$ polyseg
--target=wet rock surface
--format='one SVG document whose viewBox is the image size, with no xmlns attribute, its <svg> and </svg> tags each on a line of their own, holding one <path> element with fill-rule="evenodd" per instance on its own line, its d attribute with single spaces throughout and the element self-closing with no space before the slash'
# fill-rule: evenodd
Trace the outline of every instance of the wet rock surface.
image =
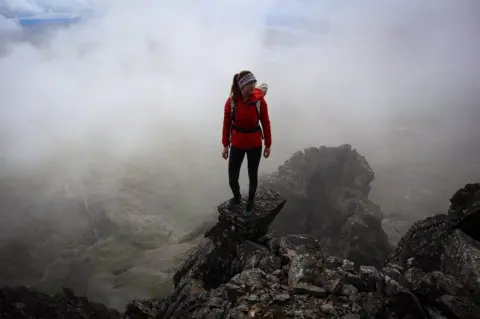
<svg viewBox="0 0 480 319">
<path fill-rule="evenodd" d="M 389 243 L 387 235 L 382 227 L 383 214 L 379 207 L 368 199 L 372 182 L 374 178 L 374 173 L 366 159 L 348 144 L 335 147 L 313 147 L 297 153 L 279 167 L 277 172 L 262 178 L 261 184 L 265 187 L 278 191 L 287 199 L 287 203 L 278 218 L 273 222 L 272 227 L 279 236 L 290 234 L 312 234 L 318 237 L 326 255 L 340 256 L 362 264 L 373 264 L 380 267 L 392 248 Z"/>
</svg>

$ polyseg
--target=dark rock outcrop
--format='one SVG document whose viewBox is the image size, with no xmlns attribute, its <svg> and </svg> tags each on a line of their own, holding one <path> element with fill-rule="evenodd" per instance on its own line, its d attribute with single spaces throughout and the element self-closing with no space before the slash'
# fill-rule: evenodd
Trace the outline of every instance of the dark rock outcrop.
<svg viewBox="0 0 480 319">
<path fill-rule="evenodd" d="M 480 213 L 480 184 L 470 184 L 453 195 L 448 215 L 439 215 L 416 223 L 406 235 L 382 267 L 361 265 L 357 268 L 351 260 L 325 254 L 322 240 L 313 234 L 276 236 L 269 230 L 269 225 L 285 205 L 285 201 L 275 191 L 261 191 L 258 196 L 258 203 L 253 217 L 245 218 L 241 216 L 241 207 L 236 210 L 228 210 L 225 203 L 219 206 L 218 223 L 206 232 L 204 241 L 190 255 L 174 276 L 175 290 L 170 296 L 159 300 L 131 301 L 123 315 L 99 305 L 91 303 L 86 299 L 73 296 L 70 291 L 51 297 L 26 288 L 0 288 L 0 315 L 4 318 L 121 318 L 127 319 L 146 318 L 204 319 L 215 318 L 347 318 L 351 319 L 372 318 L 401 319 L 473 319 L 480 318 L 480 244 L 471 223 L 478 221 Z"/>
<path fill-rule="evenodd" d="M 353 262 L 340 257 L 327 256 L 323 250 L 322 241 L 315 235 L 288 235 L 277 237 L 267 230 L 267 224 L 280 210 L 286 202 L 273 192 L 259 194 L 260 207 L 251 219 L 241 217 L 239 212 L 225 210 L 224 204 L 219 207 L 220 215 L 218 224 L 206 234 L 207 240 L 193 252 L 175 277 L 175 291 L 170 297 L 155 301 L 132 301 L 124 315 L 128 318 L 138 318 L 143 314 L 145 318 L 350 318 L 412 318 L 455 318 L 469 319 L 480 318 L 479 258 L 478 242 L 463 230 L 464 220 L 480 214 L 478 193 L 480 184 L 467 186 L 453 197 L 450 217 L 442 216 L 421 221 L 402 239 L 401 244 L 383 267 L 361 266 L 357 270 Z"/>
<path fill-rule="evenodd" d="M 51 296 L 26 287 L 10 288 L 12 287 L 0 287 L 0 318 L 9 319 L 31 318 L 66 319 L 96 319 L 117 319 L 121 318 L 121 314 L 114 310 L 109 309 L 101 304 L 89 302 L 87 298 L 74 296 L 72 292 L 68 289 L 64 289 L 62 293 Z"/>
<path fill-rule="evenodd" d="M 374 178 L 374 173 L 366 159 L 349 145 L 344 145 L 337 147 L 331 147 L 309 148 L 295 154 L 282 165 L 278 169 L 275 173 L 262 178 L 261 185 L 266 188 L 273 189 L 281 193 L 287 199 L 287 204 L 281 214 L 271 226 L 279 235 L 296 234 L 306 233 L 316 235 L 320 240 L 326 256 L 334 255 L 349 259 L 357 263 L 381 266 L 387 255 L 391 252 L 392 248 L 388 241 L 388 237 L 382 227 L 383 214 L 378 206 L 369 200 L 370 184 Z"/>
<path fill-rule="evenodd" d="M 428 303 L 439 309 L 447 318 L 480 318 L 480 234 L 478 227 L 480 220 L 480 184 L 469 184 L 455 193 L 451 199 L 451 204 L 448 214 L 440 214 L 415 223 L 400 241 L 399 245 L 392 254 L 388 257 L 387 262 L 396 264 L 405 269 L 405 278 L 422 302 Z"/>
</svg>

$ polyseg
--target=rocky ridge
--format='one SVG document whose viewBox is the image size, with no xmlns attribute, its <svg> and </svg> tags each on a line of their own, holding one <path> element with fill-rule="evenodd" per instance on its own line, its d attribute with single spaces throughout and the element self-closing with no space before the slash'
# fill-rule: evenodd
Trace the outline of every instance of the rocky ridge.
<svg viewBox="0 0 480 319">
<path fill-rule="evenodd" d="M 268 231 L 268 225 L 286 203 L 279 194 L 271 191 L 263 192 L 258 196 L 260 204 L 254 217 L 247 219 L 241 217 L 240 212 L 226 210 L 225 204 L 219 205 L 219 222 L 207 233 L 205 242 L 194 250 L 175 276 L 175 292 L 167 298 L 154 301 L 134 301 L 128 305 L 125 317 L 130 318 L 252 318 L 434 318 L 453 318 L 472 319 L 480 317 L 479 287 L 480 279 L 479 267 L 480 249 L 472 224 L 480 218 L 480 184 L 469 184 L 452 197 L 448 215 L 440 215 L 417 222 L 402 240 L 383 267 L 379 268 L 369 265 L 356 265 L 349 260 L 333 256 L 324 256 L 321 243 L 315 235 L 286 235 L 278 238 Z"/>
<path fill-rule="evenodd" d="M 453 318 L 472 319 L 480 317 L 480 247 L 478 232 L 474 231 L 480 217 L 480 184 L 468 184 L 451 197 L 451 206 L 447 214 L 434 216 L 416 223 L 402 239 L 397 247 L 381 267 L 357 264 L 341 257 L 325 254 L 321 240 L 314 234 L 276 236 L 269 226 L 287 203 L 277 191 L 260 190 L 254 217 L 243 218 L 240 210 L 228 210 L 225 202 L 218 207 L 219 215 L 217 224 L 205 233 L 205 238 L 177 271 L 174 277 L 175 291 L 168 297 L 157 300 L 140 300 L 130 302 L 123 314 L 75 296 L 69 291 L 51 297 L 26 288 L 0 288 L 0 313 L 3 318 L 229 318 L 392 318 Z"/>
</svg>

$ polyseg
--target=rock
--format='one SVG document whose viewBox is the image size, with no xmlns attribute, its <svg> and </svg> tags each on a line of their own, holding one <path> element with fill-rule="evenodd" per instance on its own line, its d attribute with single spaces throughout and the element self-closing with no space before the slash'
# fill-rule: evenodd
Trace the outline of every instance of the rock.
<svg viewBox="0 0 480 319">
<path fill-rule="evenodd" d="M 288 278 L 288 286 L 294 286 L 298 283 L 313 283 L 315 278 L 320 274 L 321 261 L 313 256 L 308 254 L 294 256 L 291 262 L 289 267 Z"/>
<path fill-rule="evenodd" d="M 342 268 L 347 271 L 353 271 L 354 269 L 354 263 L 348 260 L 343 260 L 342 263 Z"/>
<path fill-rule="evenodd" d="M 0 317 L 5 318 L 54 318 L 62 319 L 77 318 L 120 319 L 122 314 L 114 310 L 108 309 L 105 305 L 90 302 L 87 298 L 74 296 L 72 292 L 68 289 L 64 289 L 63 292 L 52 296 L 39 292 L 27 287 L 20 287 L 16 288 L 6 287 L 0 287 Z"/>
<path fill-rule="evenodd" d="M 285 293 L 286 294 L 279 294 L 274 296 L 273 299 L 275 301 L 284 302 L 290 299 L 290 295 Z"/>
<path fill-rule="evenodd" d="M 320 310 L 324 313 L 328 315 L 337 315 L 337 312 L 334 307 L 331 303 L 324 303 L 320 305 Z"/>
<path fill-rule="evenodd" d="M 160 313 L 161 318 L 201 318 L 207 311 L 203 303 L 214 295 L 230 302 L 217 302 L 209 307 L 230 318 L 242 318 L 253 312 L 257 317 L 270 318 L 282 317 L 317 318 L 327 317 L 344 318 L 468 318 L 473 314 L 480 315 L 476 298 L 475 267 L 477 247 L 474 240 L 454 226 L 446 214 L 418 222 L 403 238 L 400 245 L 381 268 L 370 265 L 354 266 L 353 262 L 340 256 L 325 255 L 321 240 L 314 234 L 295 235 L 291 234 L 278 237 L 278 249 L 273 251 L 266 247 L 271 237 L 266 239 L 261 236 L 240 241 L 234 238 L 236 249 L 230 250 L 230 257 L 224 256 L 229 262 L 220 263 L 224 270 L 216 269 L 226 275 L 222 284 L 214 286 L 205 281 L 202 285 L 204 291 L 201 298 L 176 293 L 161 302 L 166 305 L 176 304 L 174 313 Z M 260 260 L 272 260 L 271 267 L 262 267 Z M 217 225 L 219 233 L 226 233 L 221 226 Z M 248 237 L 236 234 L 233 238 Z M 209 256 L 200 254 L 193 258 Z M 188 312 L 182 309 L 196 309 Z M 212 253 L 221 253 L 217 249 Z M 453 267 L 454 260 L 459 261 Z M 202 281 L 210 279 L 204 276 Z M 172 308 L 164 306 L 159 309 Z M 253 229 L 259 228 L 252 224 Z"/>
<path fill-rule="evenodd" d="M 342 288 L 343 281 L 345 274 L 340 268 L 331 268 L 329 269 L 327 268 L 322 270 L 322 271 L 316 278 L 315 283 L 325 288 L 328 292 L 333 293 L 338 293 Z"/>
<path fill-rule="evenodd" d="M 401 266 L 395 264 L 389 263 L 382 269 L 382 272 L 387 275 L 394 279 L 394 280 L 399 281 L 399 279 L 404 270 Z"/>
<path fill-rule="evenodd" d="M 417 276 L 410 279 L 410 284 L 413 286 L 412 291 L 423 300 L 427 300 L 433 303 L 437 300 L 436 299 L 443 295 L 451 295 L 470 298 L 470 292 L 459 282 L 454 278 L 439 271 L 435 271 L 427 274 L 421 273 Z"/>
<path fill-rule="evenodd" d="M 256 206 L 253 216 L 247 218 L 243 217 L 240 209 L 237 211 L 228 211 L 226 201 L 218 207 L 219 214 L 218 223 L 205 233 L 205 237 L 209 239 L 192 252 L 189 256 L 187 260 L 174 276 L 175 287 L 185 278 L 198 278 L 209 288 L 215 287 L 223 283 L 232 276 L 235 270 L 231 267 L 233 260 L 233 256 L 232 252 L 237 249 L 237 245 L 242 244 L 248 240 L 255 240 L 267 234 L 269 230 L 268 226 L 286 203 L 277 192 L 265 191 L 257 194 Z M 265 268 L 272 267 L 276 261 L 272 259 L 272 264 L 264 260 Z M 244 264 L 250 260 L 244 260 L 239 263 Z M 268 259 L 268 255 L 263 257 Z M 255 264 L 255 260 L 250 262 Z"/>
<path fill-rule="evenodd" d="M 437 307 L 447 318 L 464 319 L 474 319 L 479 318 L 480 310 L 479 306 L 472 303 L 471 299 L 462 297 L 447 295 L 443 295 L 436 300 Z"/>
<path fill-rule="evenodd" d="M 384 291 L 385 295 L 389 296 L 393 296 L 394 295 L 402 290 L 402 286 L 394 279 L 393 279 L 386 274 L 384 274 L 385 286 L 385 290 Z"/>
<path fill-rule="evenodd" d="M 366 290 L 369 291 L 374 291 L 383 292 L 382 289 L 383 289 L 384 277 L 375 267 L 371 266 L 360 266 L 360 277 L 365 284 L 367 285 Z"/>
<path fill-rule="evenodd" d="M 428 313 L 432 319 L 447 319 L 447 317 L 446 317 L 441 314 L 439 310 L 433 308 L 427 307 L 426 309 Z"/>
<path fill-rule="evenodd" d="M 131 301 L 131 302 L 127 304 L 126 309 L 124 316 L 124 317 L 131 318 L 155 318 L 157 314 L 157 310 L 156 307 L 155 302 L 147 300 L 145 301 Z"/>
<path fill-rule="evenodd" d="M 279 237 L 290 234 L 313 234 L 320 240 L 322 249 L 327 256 L 337 255 L 361 264 L 372 264 L 379 267 L 383 265 L 383 261 L 392 248 L 388 242 L 388 238 L 382 227 L 383 214 L 378 206 L 371 202 L 368 198 L 374 174 L 365 158 L 349 145 L 344 145 L 336 147 L 309 148 L 295 154 L 280 167 L 277 172 L 263 177 L 261 181 L 262 187 L 275 189 L 285 196 L 288 202 L 284 209 L 272 225 Z"/>
<path fill-rule="evenodd" d="M 341 256 L 328 256 L 322 251 L 321 241 L 314 235 L 287 235 L 278 237 L 278 249 L 273 251 L 267 247 L 273 238 L 268 235 L 269 223 L 285 203 L 276 192 L 260 193 L 256 215 L 250 218 L 243 218 L 234 211 L 228 212 L 221 204 L 219 221 L 206 235 L 206 239 L 193 251 L 174 276 L 175 289 L 171 295 L 157 300 L 136 300 L 129 303 L 123 316 L 101 305 L 93 304 L 67 290 L 61 295 L 51 297 L 26 288 L 0 288 L 0 309 L 2 318 L 32 318 L 39 315 L 46 318 L 166 318 L 192 319 L 215 318 L 383 318 L 389 319 L 412 318 L 480 318 L 480 294 L 478 282 L 478 241 L 467 233 L 469 229 L 462 219 L 478 215 L 478 201 L 462 196 L 467 193 L 476 198 L 475 187 L 469 186 L 458 201 L 452 201 L 451 211 L 456 211 L 453 217 L 446 215 L 426 219 L 413 226 L 381 268 L 370 265 L 353 266 L 353 262 Z"/>
<path fill-rule="evenodd" d="M 279 193 L 271 190 L 265 190 L 257 192 L 254 214 L 250 217 L 243 217 L 241 210 L 242 210 L 242 205 L 232 211 L 227 208 L 228 201 L 218 206 L 219 215 L 217 224 L 208 231 L 204 236 L 215 242 L 216 246 L 225 246 L 239 241 L 252 240 L 256 240 L 266 235 L 269 231 L 269 227 L 271 223 L 284 206 L 287 201 L 281 198 Z"/>
<path fill-rule="evenodd" d="M 480 243 L 474 240 L 464 232 L 458 229 L 456 229 L 445 241 L 445 248 L 444 253 L 442 256 L 442 269 L 445 274 L 451 275 L 459 279 L 464 286 L 472 291 L 480 292 Z"/>
<path fill-rule="evenodd" d="M 346 296 L 350 299 L 348 300 L 354 301 L 356 297 L 358 294 L 358 289 L 353 286 L 354 285 L 347 284 L 343 284 L 342 287 L 341 291 L 341 295 Z"/>
<path fill-rule="evenodd" d="M 319 241 L 315 236 L 311 235 L 288 235 L 280 238 L 279 243 L 279 253 L 283 260 L 290 261 L 296 256 L 300 254 L 305 254 L 318 255 L 322 253 L 321 245 Z"/>
<path fill-rule="evenodd" d="M 451 204 L 448 214 L 454 227 L 462 230 L 463 232 L 477 241 L 480 241 L 480 233 L 477 226 L 480 224 L 480 183 L 474 184 L 467 184 L 464 188 L 460 189 L 454 194 L 450 200 Z"/>
<path fill-rule="evenodd" d="M 267 247 L 261 245 L 251 241 L 247 241 L 243 244 L 240 244 L 237 248 L 237 264 L 236 266 L 239 270 L 244 269 L 258 268 L 268 273 L 272 273 L 277 270 L 281 267 L 281 258 L 269 251 Z"/>
<path fill-rule="evenodd" d="M 422 303 L 426 305 L 433 317 L 460 318 L 472 318 L 480 316 L 480 267 L 480 243 L 478 239 L 478 230 L 474 232 L 472 224 L 480 221 L 480 184 L 468 184 L 463 188 L 457 191 L 451 199 L 451 205 L 447 215 L 437 215 L 415 223 L 400 241 L 398 246 L 395 250 L 387 259 L 386 271 L 399 277 L 401 270 L 395 271 L 391 265 L 396 264 L 405 269 L 403 276 L 405 283 Z"/>
<path fill-rule="evenodd" d="M 300 282 L 298 283 L 293 284 L 293 290 L 295 293 L 304 294 L 308 294 L 312 296 L 319 297 L 323 297 L 327 296 L 327 291 L 323 288 L 315 286 L 310 284 Z"/>
<path fill-rule="evenodd" d="M 401 289 L 395 293 L 390 297 L 389 301 L 386 306 L 388 313 L 395 313 L 397 317 L 402 318 L 406 316 L 412 318 L 428 318 L 427 313 L 424 308 L 419 299 L 411 292 L 405 289 Z"/>
<path fill-rule="evenodd" d="M 408 259 L 414 257 L 414 261 L 420 269 L 433 270 L 439 264 L 443 249 L 442 242 L 447 235 L 451 232 L 452 228 L 447 215 L 437 215 L 414 223 L 407 233 L 403 236 L 394 252 L 387 258 L 387 262 L 399 264 L 400 266 L 405 267 Z"/>
<path fill-rule="evenodd" d="M 162 300 L 156 308 L 158 318 L 203 318 L 219 316 L 234 318 L 245 318 L 249 315 L 264 318 L 289 317 L 312 318 L 332 317 L 345 318 L 425 318 L 431 313 L 440 318 L 462 315 L 467 311 L 476 311 L 475 305 L 465 309 L 465 300 L 474 301 L 473 294 L 464 285 L 441 271 L 431 272 L 418 267 L 424 265 L 417 261 L 418 256 L 412 255 L 401 264 L 393 259 L 381 268 L 361 264 L 357 269 L 352 262 L 340 256 L 326 256 L 322 248 L 322 242 L 313 234 L 279 236 L 277 250 L 267 248 L 272 236 L 266 236 L 268 227 L 259 219 L 260 226 L 251 223 L 250 228 L 263 230 L 248 233 L 242 228 L 228 240 L 230 224 L 221 221 L 214 227 L 218 240 L 210 240 L 210 244 L 198 249 L 203 253 L 193 253 L 177 274 L 177 286 L 173 295 Z M 207 276 L 212 266 L 208 260 L 215 261 L 215 273 L 217 277 Z M 439 237 L 437 247 L 443 246 L 446 252 L 445 242 Z M 275 205 L 264 205 L 277 214 Z M 452 245 L 452 247 L 466 247 L 466 245 Z M 419 244 L 424 242 L 413 236 Z M 269 216 L 266 211 L 262 216 Z"/>
<path fill-rule="evenodd" d="M 411 263 L 410 267 L 416 267 L 425 271 L 441 270 L 442 258 L 444 258 L 444 262 L 448 262 L 448 256 L 455 255 L 459 249 L 467 255 L 461 257 L 465 260 L 475 260 L 477 252 L 474 242 L 478 242 L 476 235 L 470 236 L 472 234 L 471 225 L 467 221 L 480 219 L 480 184 L 467 184 L 466 187 L 458 191 L 451 199 L 452 204 L 449 210 L 448 215 L 442 214 L 427 218 L 415 223 L 400 241 L 398 246 L 387 258 L 387 262 L 400 265 L 402 267 L 408 267 L 407 262 Z M 467 235 L 473 240 L 468 240 L 463 234 Z M 469 193 L 471 197 L 465 198 Z M 467 202 L 470 206 L 465 206 Z M 460 248 L 459 245 L 465 246 Z"/>
</svg>

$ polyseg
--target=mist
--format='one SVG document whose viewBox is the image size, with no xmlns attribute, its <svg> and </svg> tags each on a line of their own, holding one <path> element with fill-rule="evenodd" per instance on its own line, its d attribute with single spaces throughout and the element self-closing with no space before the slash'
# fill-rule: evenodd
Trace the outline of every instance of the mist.
<svg viewBox="0 0 480 319">
<path fill-rule="evenodd" d="M 8 14 L 0 17 L 0 32 L 7 30 L 23 33 L 23 39 L 12 41 L 3 36 L 0 53 L 0 135 L 2 195 L 3 238 L 22 238 L 31 225 L 24 222 L 27 215 L 54 223 L 53 229 L 67 233 L 76 232 L 86 222 L 68 202 L 79 201 L 82 210 L 101 210 L 121 224 L 134 224 L 143 231 L 145 225 L 132 216 L 156 216 L 171 234 L 193 227 L 220 201 L 229 196 L 225 162 L 221 157 L 221 132 L 224 106 L 234 74 L 244 69 L 252 70 L 260 81 L 270 85 L 267 98 L 272 126 L 272 157 L 261 164 L 261 172 L 271 172 L 294 152 L 310 146 L 352 144 L 375 166 L 395 161 L 422 162 L 448 160 L 456 163 L 441 167 L 446 170 L 459 165 L 474 167 L 480 157 L 479 141 L 480 53 L 480 4 L 475 0 L 363 1 L 192 1 L 24 1 L 4 0 L 0 5 L 4 12 L 19 11 L 30 14 L 43 14 L 49 11 L 88 12 L 88 17 L 77 24 L 36 35 L 26 34 Z M 282 30 L 271 27 L 275 23 L 284 25 Z M 446 176 L 458 174 L 454 171 L 443 171 Z M 472 176 L 468 169 L 464 176 Z"/>
</svg>

